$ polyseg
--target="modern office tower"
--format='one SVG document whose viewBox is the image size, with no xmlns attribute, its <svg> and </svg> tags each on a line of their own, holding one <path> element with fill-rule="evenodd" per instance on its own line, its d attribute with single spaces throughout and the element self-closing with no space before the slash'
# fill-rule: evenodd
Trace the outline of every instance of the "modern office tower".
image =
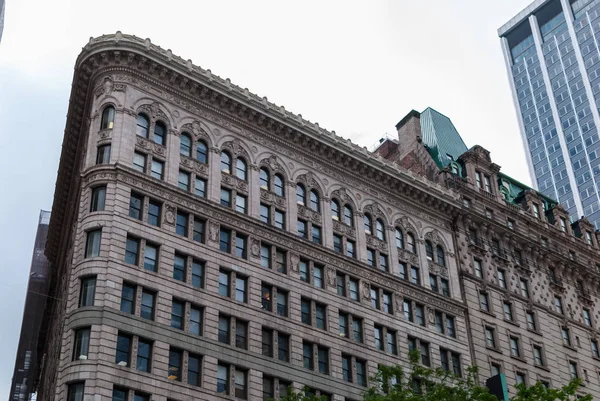
<svg viewBox="0 0 600 401">
<path fill-rule="evenodd" d="M 77 58 L 46 251 L 52 266 L 53 284 L 46 310 L 44 352 L 37 389 L 38 400 L 99 401 L 173 401 L 277 398 L 289 385 L 337 400 L 359 400 L 379 364 L 407 364 L 409 349 L 419 350 L 422 363 L 464 376 L 466 365 L 482 364 L 482 378 L 499 367 L 512 384 L 524 375 L 528 383 L 541 378 L 553 386 L 566 383 L 573 373 L 590 375 L 585 390 L 599 395 L 592 338 L 598 317 L 594 304 L 599 275 L 589 264 L 598 254 L 598 237 L 585 219 L 567 225 L 568 214 L 554 203 L 502 175 L 482 147 L 467 149 L 449 119 L 430 108 L 422 113 L 412 112 L 398 124 L 398 141 L 386 141 L 373 153 L 248 91 L 143 39 L 119 33 L 91 39 Z M 530 337 L 540 344 L 552 344 L 552 352 L 544 353 L 546 370 L 533 365 Z M 556 321 L 568 329 L 573 343 L 557 346 Z M 527 332 L 524 306 L 536 313 L 537 328 Z M 501 300 L 511 301 L 514 321 L 503 321 Z M 496 330 L 494 347 L 486 346 L 484 330 L 488 325 Z M 565 304 L 562 313 L 547 310 L 554 303 L 554 290 Z M 511 336 L 518 336 L 520 354 L 510 358 Z M 504 269 L 506 289 L 494 281 L 499 268 Z M 480 259 L 483 276 L 477 276 L 473 255 Z M 482 309 L 480 293 L 488 294 L 488 310 Z M 524 209 L 537 202 L 539 217 Z M 528 281 L 530 293 L 521 292 L 520 280 Z M 476 230 L 475 247 L 471 245 L 470 230 Z M 520 270 L 517 263 L 528 263 L 529 269 Z"/>
<path fill-rule="evenodd" d="M 36 235 L 26 296 L 22 323 L 11 387 L 9 401 L 29 401 L 31 394 L 35 393 L 36 383 L 40 372 L 38 368 L 41 362 L 38 351 L 38 345 L 44 343 L 45 334 L 41 330 L 46 302 L 46 295 L 49 291 L 50 281 L 49 277 L 50 271 L 50 264 L 44 253 L 47 238 L 50 216 L 50 212 L 41 211 Z"/>
<path fill-rule="evenodd" d="M 530 173 L 535 186 L 544 194 L 560 201 L 573 218 L 584 215 L 594 224 L 596 229 L 600 229 L 600 144 L 599 139 L 600 115 L 598 107 L 600 100 L 600 2 L 596 0 L 537 0 L 499 29 L 504 55 Z"/>
</svg>

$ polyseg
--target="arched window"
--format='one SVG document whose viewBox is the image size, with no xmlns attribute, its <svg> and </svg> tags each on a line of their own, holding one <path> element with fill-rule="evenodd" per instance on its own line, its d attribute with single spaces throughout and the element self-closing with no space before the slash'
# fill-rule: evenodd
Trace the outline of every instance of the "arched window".
<svg viewBox="0 0 600 401">
<path fill-rule="evenodd" d="M 314 189 L 310 191 L 310 207 L 313 211 L 320 212 L 320 201 L 318 193 Z"/>
<path fill-rule="evenodd" d="M 273 183 L 275 195 L 283 197 L 285 196 L 284 191 L 284 180 L 282 176 L 278 174 L 275 174 Z"/>
<path fill-rule="evenodd" d="M 207 144 L 203 141 L 201 140 L 197 142 L 196 157 L 199 162 L 207 164 L 208 162 L 208 148 Z"/>
<path fill-rule="evenodd" d="M 443 248 L 439 245 L 436 247 L 437 257 L 437 263 L 441 266 L 446 266 L 445 260 L 445 256 Z"/>
<path fill-rule="evenodd" d="M 270 176 L 269 172 L 266 168 L 262 167 L 259 172 L 260 186 L 262 188 L 266 190 L 270 190 Z"/>
<path fill-rule="evenodd" d="M 365 214 L 364 217 L 364 228 L 366 233 L 368 234 L 372 234 L 373 232 L 372 220 L 370 216 L 367 214 Z"/>
<path fill-rule="evenodd" d="M 222 150 L 221 155 L 221 171 L 227 173 L 231 173 L 231 157 L 228 152 Z"/>
<path fill-rule="evenodd" d="M 145 138 L 148 138 L 149 134 L 149 121 L 148 117 L 144 114 L 140 113 L 137 118 L 137 126 L 136 131 L 137 135 L 141 136 Z"/>
<path fill-rule="evenodd" d="M 379 219 L 377 219 L 376 222 L 376 237 L 381 240 L 385 241 L 385 233 L 384 226 L 385 228 L 383 221 Z"/>
<path fill-rule="evenodd" d="M 165 124 L 159 121 L 158 120 L 155 124 L 154 129 L 154 134 L 153 139 L 155 143 L 162 145 L 166 144 L 165 143 L 166 134 L 167 130 Z"/>
<path fill-rule="evenodd" d="M 331 203 L 332 218 L 335 220 L 340 221 L 340 207 L 339 203 L 335 200 L 332 200 Z"/>
<path fill-rule="evenodd" d="M 101 121 L 101 130 L 107 129 L 111 129 L 113 128 L 115 115 L 115 110 L 113 106 L 107 106 L 103 111 Z"/>
<path fill-rule="evenodd" d="M 190 157 L 191 155 L 191 139 L 189 135 L 183 132 L 180 136 L 180 154 Z"/>
<path fill-rule="evenodd" d="M 403 249 L 404 247 L 404 239 L 402 231 L 400 229 L 396 228 L 395 230 L 395 234 L 396 244 L 397 248 Z"/>
<path fill-rule="evenodd" d="M 353 213 L 351 207 L 347 205 L 344 205 L 344 223 L 350 226 L 353 226 Z"/>
<path fill-rule="evenodd" d="M 247 164 L 243 159 L 239 158 L 236 161 L 236 176 L 240 179 L 246 181 L 247 179 Z"/>
<path fill-rule="evenodd" d="M 415 254 L 417 253 L 416 250 L 414 237 L 412 233 L 408 233 L 406 237 L 407 248 L 408 251 L 413 253 Z"/>
<path fill-rule="evenodd" d="M 432 260 L 433 260 L 433 248 L 431 242 L 428 240 L 425 241 L 426 255 L 427 259 Z"/>
<path fill-rule="evenodd" d="M 301 205 L 305 205 L 306 203 L 306 191 L 303 185 L 301 184 L 297 184 L 296 195 L 297 203 Z"/>
</svg>

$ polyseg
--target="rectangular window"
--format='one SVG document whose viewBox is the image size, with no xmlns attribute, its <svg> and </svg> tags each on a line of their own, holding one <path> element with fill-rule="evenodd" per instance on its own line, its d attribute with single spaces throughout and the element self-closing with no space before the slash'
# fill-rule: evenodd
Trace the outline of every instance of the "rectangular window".
<svg viewBox="0 0 600 401">
<path fill-rule="evenodd" d="M 235 256 L 238 257 L 246 259 L 247 257 L 247 237 L 238 233 L 236 236 L 235 249 Z"/>
<path fill-rule="evenodd" d="M 290 357 L 289 348 L 289 335 L 281 333 L 278 333 L 278 359 L 282 361 L 289 362 Z"/>
<path fill-rule="evenodd" d="M 414 318 L 413 319 L 412 302 L 408 299 L 404 299 L 403 304 L 403 308 L 405 319 L 408 321 L 413 322 Z"/>
<path fill-rule="evenodd" d="M 340 336 L 348 338 L 349 336 L 349 323 L 348 325 L 349 319 L 348 314 L 340 312 L 339 317 L 339 332 Z"/>
<path fill-rule="evenodd" d="M 149 271 L 156 272 L 157 268 L 158 249 L 156 246 L 146 242 L 146 245 L 144 253 L 144 269 Z"/>
<path fill-rule="evenodd" d="M 160 161 L 156 160 L 153 159 L 151 163 L 151 175 L 152 177 L 157 179 L 162 180 L 163 178 L 164 163 Z"/>
<path fill-rule="evenodd" d="M 380 253 L 379 260 L 379 269 L 385 272 L 389 271 L 388 270 L 388 259 L 387 255 L 381 254 Z"/>
<path fill-rule="evenodd" d="M 490 348 L 496 348 L 495 332 L 494 328 L 489 327 L 485 327 L 486 345 Z"/>
<path fill-rule="evenodd" d="M 562 299 L 558 296 L 555 296 L 554 300 L 555 310 L 557 313 L 564 314 L 562 303 Z"/>
<path fill-rule="evenodd" d="M 128 283 L 123 283 L 122 289 L 120 309 L 123 312 L 130 314 L 135 314 L 135 308 L 136 288 L 134 285 L 126 284 Z"/>
<path fill-rule="evenodd" d="M 519 339 L 516 337 L 511 336 L 510 339 L 510 352 L 511 356 L 516 357 L 520 357 Z"/>
<path fill-rule="evenodd" d="M 113 387 L 112 397 L 112 401 L 128 401 L 128 392 L 126 389 L 122 389 L 117 387 Z"/>
<path fill-rule="evenodd" d="M 136 368 L 138 371 L 149 372 L 151 371 L 152 342 L 149 340 L 147 340 L 140 338 L 138 340 L 138 349 L 136 363 Z"/>
<path fill-rule="evenodd" d="M 387 336 L 387 352 L 393 354 L 393 355 L 397 355 L 397 353 L 396 332 L 393 331 L 389 329 L 387 329 L 386 338 Z"/>
<path fill-rule="evenodd" d="M 320 346 L 317 347 L 318 361 L 319 371 L 320 373 L 329 374 L 329 356 L 328 349 L 324 347 Z"/>
<path fill-rule="evenodd" d="M 74 345 L 72 359 L 73 361 L 82 360 L 87 360 L 88 356 L 90 337 L 90 328 L 86 327 L 75 330 L 74 335 Z"/>
<path fill-rule="evenodd" d="M 236 205 L 235 210 L 239 213 L 247 214 L 247 197 L 239 194 L 237 194 L 236 197 Z"/>
<path fill-rule="evenodd" d="M 392 293 L 385 291 L 382 292 L 383 307 L 383 311 L 390 314 L 393 314 Z"/>
<path fill-rule="evenodd" d="M 174 257 L 174 261 L 173 278 L 176 280 L 181 281 L 185 281 L 186 275 L 186 257 L 182 255 L 180 255 L 176 253 Z"/>
<path fill-rule="evenodd" d="M 448 297 L 450 296 L 449 282 L 447 279 L 443 278 L 440 279 L 441 287 L 441 292 L 443 296 Z"/>
<path fill-rule="evenodd" d="M 479 278 L 483 278 L 483 273 L 482 264 L 481 260 L 477 259 L 475 259 L 473 260 L 475 276 Z"/>
<path fill-rule="evenodd" d="M 526 311 L 527 328 L 530 330 L 536 331 L 537 330 L 537 326 L 534 313 L 533 311 Z"/>
<path fill-rule="evenodd" d="M 561 328 L 561 333 L 563 341 L 563 344 L 570 347 L 571 346 L 570 333 L 568 328 L 564 327 Z"/>
<path fill-rule="evenodd" d="M 133 168 L 138 171 L 142 173 L 146 173 L 146 155 L 136 152 L 134 153 L 133 164 Z"/>
<path fill-rule="evenodd" d="M 219 295 L 227 297 L 231 296 L 230 295 L 229 285 L 230 277 L 230 273 L 222 270 L 220 270 L 219 273 L 219 280 L 218 291 Z"/>
<path fill-rule="evenodd" d="M 339 253 L 341 254 L 343 251 L 343 240 L 342 236 L 337 234 L 333 234 L 333 248 L 334 252 Z"/>
<path fill-rule="evenodd" d="M 321 288 L 323 288 L 324 283 L 323 282 L 323 267 L 321 266 L 316 266 L 316 264 L 313 268 L 313 283 L 316 287 Z"/>
<path fill-rule="evenodd" d="M 421 363 L 425 366 L 429 366 L 431 365 L 430 361 L 430 357 L 429 344 L 422 341 L 420 341 L 420 345 Z"/>
<path fill-rule="evenodd" d="M 312 324 L 311 311 L 311 301 L 310 301 L 306 299 L 302 299 L 301 302 L 301 322 L 304 324 L 310 325 Z"/>
<path fill-rule="evenodd" d="M 398 266 L 399 268 L 399 276 L 401 280 L 408 280 L 408 275 L 407 266 L 405 263 L 401 262 L 400 261 Z"/>
<path fill-rule="evenodd" d="M 181 373 L 183 354 L 182 350 L 172 348 L 169 350 L 168 373 L 168 379 L 170 380 L 181 381 L 182 376 Z"/>
<path fill-rule="evenodd" d="M 297 231 L 300 238 L 308 239 L 307 232 L 307 222 L 302 220 L 298 220 L 297 223 Z"/>
<path fill-rule="evenodd" d="M 370 266 L 374 266 L 375 262 L 375 252 L 373 249 L 367 248 L 367 264 Z"/>
<path fill-rule="evenodd" d="M 130 198 L 129 211 L 129 216 L 135 219 L 140 220 L 142 219 L 142 214 L 143 196 L 138 194 L 132 193 L 131 194 Z"/>
<path fill-rule="evenodd" d="M 110 163 L 111 144 L 106 144 L 108 145 L 103 145 L 98 147 L 97 152 L 96 164 L 106 164 Z"/>
<path fill-rule="evenodd" d="M 223 188 L 221 188 L 220 193 L 220 204 L 223 206 L 227 207 L 231 207 L 231 199 L 232 195 L 231 190 Z"/>
<path fill-rule="evenodd" d="M 325 330 L 326 328 L 326 306 L 322 304 L 316 304 L 315 308 L 316 326 L 318 329 L 322 329 Z"/>
<path fill-rule="evenodd" d="M 444 334 L 445 329 L 444 322 L 443 313 L 439 311 L 435 311 L 435 321 L 436 331 L 441 334 Z"/>
<path fill-rule="evenodd" d="M 277 313 L 279 316 L 286 317 L 288 316 L 288 310 L 287 293 L 283 291 L 278 289 L 277 294 Z"/>
<path fill-rule="evenodd" d="M 590 310 L 586 308 L 584 308 L 582 309 L 583 319 L 586 326 L 591 327 L 592 325 Z"/>
<path fill-rule="evenodd" d="M 371 299 L 372 308 L 379 309 L 380 304 L 379 301 L 379 289 L 375 288 L 376 287 L 371 287 L 370 293 Z"/>
<path fill-rule="evenodd" d="M 105 209 L 106 191 L 106 186 L 99 186 L 92 188 L 91 197 L 90 212 L 102 211 Z"/>
<path fill-rule="evenodd" d="M 437 276 L 430 273 L 429 278 L 431 290 L 435 292 L 439 292 L 438 281 Z"/>
<path fill-rule="evenodd" d="M 220 231 L 220 250 L 223 252 L 230 253 L 231 251 L 231 230 L 223 228 L 221 228 Z"/>
<path fill-rule="evenodd" d="M 142 318 L 150 320 L 154 320 L 154 312 L 155 294 L 146 290 L 142 290 L 141 316 Z"/>
<path fill-rule="evenodd" d="M 322 243 L 321 236 L 321 228 L 313 224 L 312 227 L 312 242 L 315 243 L 320 244 Z"/>
<path fill-rule="evenodd" d="M 218 341 L 225 344 L 230 344 L 230 320 L 229 316 L 226 316 L 219 314 L 218 327 Z"/>
<path fill-rule="evenodd" d="M 96 230 L 92 230 L 87 232 L 85 252 L 85 258 L 99 257 L 101 238 L 101 234 L 102 232 L 100 228 Z"/>
<path fill-rule="evenodd" d="M 513 321 L 512 307 L 511 303 L 504 301 L 503 304 L 504 319 L 508 321 Z"/>
<path fill-rule="evenodd" d="M 195 386 L 200 386 L 200 377 L 201 357 L 193 354 L 189 354 L 188 359 L 188 376 L 187 380 L 188 384 Z"/>
<path fill-rule="evenodd" d="M 242 349 L 247 349 L 248 324 L 237 319 L 236 318 L 235 335 L 235 347 Z"/>
<path fill-rule="evenodd" d="M 190 333 L 197 335 L 202 335 L 202 308 L 192 306 L 190 309 L 190 320 L 189 329 Z"/>
<path fill-rule="evenodd" d="M 247 399 L 247 372 L 238 368 L 235 372 L 235 397 L 239 399 Z"/>
<path fill-rule="evenodd" d="M 259 208 L 260 216 L 260 221 L 266 224 L 271 224 L 270 209 L 270 207 L 261 203 Z"/>
<path fill-rule="evenodd" d="M 182 171 L 180 169 L 178 176 L 178 184 L 179 188 L 185 191 L 189 191 L 190 189 L 190 175 L 188 172 Z"/>
<path fill-rule="evenodd" d="M 451 337 L 456 338 L 455 324 L 455 320 L 454 317 L 450 316 L 446 316 L 446 321 L 447 335 Z"/>
<path fill-rule="evenodd" d="M 344 381 L 352 383 L 353 379 L 352 370 L 352 364 L 351 357 L 347 355 L 343 354 L 342 355 L 342 372 Z"/>
<path fill-rule="evenodd" d="M 488 294 L 483 292 L 480 292 L 479 294 L 480 306 L 481 310 L 488 312 L 490 311 L 489 306 Z"/>
<path fill-rule="evenodd" d="M 367 385 L 367 371 L 366 362 L 361 360 L 356 359 L 356 366 L 357 384 L 361 386 L 366 387 Z"/>
<path fill-rule="evenodd" d="M 355 248 L 355 244 L 354 242 L 350 240 L 346 240 L 346 256 L 353 258 L 356 258 Z"/>
<path fill-rule="evenodd" d="M 158 227 L 160 226 L 161 207 L 161 203 L 151 200 L 149 201 L 147 217 L 148 224 Z"/>
<path fill-rule="evenodd" d="M 239 275 L 236 275 L 236 290 L 235 297 L 236 301 L 240 302 L 245 303 L 247 302 L 247 298 L 246 294 L 247 290 L 247 278 L 243 277 Z"/>
<path fill-rule="evenodd" d="M 534 363 L 539 366 L 544 366 L 544 364 L 542 356 L 542 348 L 539 346 L 534 345 L 533 347 L 533 351 Z"/>
<path fill-rule="evenodd" d="M 179 212 L 178 210 L 176 220 L 176 234 L 182 236 L 187 237 L 188 235 L 188 225 L 189 218 L 187 213 Z"/>
<path fill-rule="evenodd" d="M 362 320 L 358 319 L 359 318 L 354 317 L 352 322 L 353 338 L 354 341 L 361 343 L 363 342 L 362 325 Z"/>
<path fill-rule="evenodd" d="M 314 368 L 313 345 L 312 343 L 311 343 L 303 342 L 303 365 L 305 369 L 308 369 L 313 370 Z"/>
<path fill-rule="evenodd" d="M 173 300 L 172 302 L 171 323 L 171 327 L 182 330 L 183 328 L 183 323 L 185 307 L 185 302 L 177 300 Z"/>
<path fill-rule="evenodd" d="M 506 271 L 498 269 L 498 282 L 499 286 L 505 289 L 507 288 L 505 273 L 505 272 Z"/>
<path fill-rule="evenodd" d="M 262 355 L 269 357 L 273 357 L 273 332 L 272 330 L 263 328 L 262 331 L 261 343 L 262 347 Z"/>
<path fill-rule="evenodd" d="M 192 265 L 192 286 L 196 287 L 197 288 L 203 288 L 204 274 L 205 266 L 204 262 L 193 260 Z"/>
<path fill-rule="evenodd" d="M 79 300 L 79 307 L 94 306 L 95 293 L 96 283 L 96 276 L 92 276 L 83 278 L 80 280 L 81 286 Z"/>
<path fill-rule="evenodd" d="M 200 178 L 196 177 L 195 180 L 194 192 L 197 196 L 205 198 L 206 196 L 206 185 L 207 183 L 205 179 Z"/>
<path fill-rule="evenodd" d="M 336 290 L 338 295 L 341 296 L 346 297 L 346 289 L 345 276 L 342 274 L 337 273 L 336 278 Z"/>
<path fill-rule="evenodd" d="M 359 301 L 358 281 L 358 280 L 350 278 L 349 281 L 349 287 L 350 299 L 354 301 Z"/>
<path fill-rule="evenodd" d="M 600 351 L 599 347 L 598 342 L 597 340 L 591 340 L 591 344 L 592 354 L 594 358 L 600 358 Z"/>
<path fill-rule="evenodd" d="M 287 254 L 286 252 L 282 250 L 277 248 L 275 251 L 275 269 L 280 273 L 286 274 L 287 272 Z"/>
<path fill-rule="evenodd" d="M 374 328 L 374 336 L 376 349 L 383 351 L 384 351 L 383 334 L 383 327 L 375 325 Z"/>
<path fill-rule="evenodd" d="M 125 262 L 129 264 L 136 265 L 138 264 L 138 260 L 139 244 L 140 243 L 139 239 L 130 237 L 128 236 L 126 241 L 125 258 Z"/>
<path fill-rule="evenodd" d="M 411 266 L 411 281 L 413 284 L 420 285 L 420 279 L 419 268 L 414 266 Z"/>
<path fill-rule="evenodd" d="M 79 382 L 75 383 L 69 383 L 68 388 L 67 401 L 84 401 L 84 382 Z"/>
<path fill-rule="evenodd" d="M 274 226 L 277 228 L 281 229 L 285 229 L 285 212 L 280 211 L 276 209 L 274 212 Z"/>
<path fill-rule="evenodd" d="M 524 297 L 529 298 L 529 294 L 528 283 L 526 280 L 522 279 L 520 279 L 520 287 L 521 295 Z"/>
<path fill-rule="evenodd" d="M 425 311 L 424 306 L 419 304 L 415 304 L 415 310 L 416 320 L 417 324 L 421 326 L 425 326 Z"/>
<path fill-rule="evenodd" d="M 194 217 L 193 228 L 193 235 L 192 239 L 197 242 L 202 243 L 204 243 L 205 237 L 205 230 L 206 224 L 205 220 L 202 219 L 196 216 Z"/>
<path fill-rule="evenodd" d="M 229 366 L 219 363 L 217 369 L 217 392 L 220 393 L 229 394 Z"/>
</svg>

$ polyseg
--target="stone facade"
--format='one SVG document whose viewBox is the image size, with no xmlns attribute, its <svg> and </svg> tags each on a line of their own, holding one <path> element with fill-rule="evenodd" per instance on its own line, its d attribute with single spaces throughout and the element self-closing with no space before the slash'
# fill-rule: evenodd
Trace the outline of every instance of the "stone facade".
<svg viewBox="0 0 600 401">
<path fill-rule="evenodd" d="M 565 357 L 572 355 L 589 376 L 585 389 L 598 393 L 597 377 L 588 343 L 596 331 L 577 321 L 581 301 L 593 310 L 598 273 L 581 263 L 599 259 L 596 235 L 592 249 L 572 236 L 548 234 L 552 249 L 544 250 L 532 244 L 534 234 L 555 228 L 502 205 L 500 196 L 472 195 L 472 208 L 463 208 L 466 184 L 458 190 L 446 188 L 444 176 L 433 181 L 416 173 L 432 167 L 407 170 L 397 161 L 372 153 L 217 76 L 145 40 L 119 33 L 89 40 L 77 61 L 46 251 L 53 265 L 53 300 L 44 323 L 47 333 L 38 389 L 39 400 L 145 400 L 146 395 L 154 401 L 204 399 L 262 399 L 267 393 L 277 396 L 281 385 L 306 386 L 334 400 L 357 400 L 380 363 L 406 365 L 410 343 L 422 350 L 423 360 L 435 368 L 443 364 L 463 375 L 468 364 L 482 365 L 482 377 L 489 376 L 490 361 L 499 361 L 507 375 L 514 365 L 534 379 L 538 373 L 556 386 L 569 380 Z M 577 254 L 577 270 L 566 260 L 561 269 L 565 314 L 561 316 L 548 312 L 550 288 L 545 271 L 559 246 L 569 243 Z M 468 227 L 476 227 L 482 237 L 499 238 L 505 247 L 518 243 L 536 265 L 518 267 L 492 256 L 490 249 L 470 246 L 465 233 Z M 550 330 L 562 318 L 572 331 L 573 345 L 567 348 L 545 346 L 547 368 L 534 368 L 527 350 L 530 342 L 560 341 Z M 498 339 L 498 350 L 486 349 L 482 328 L 489 320 L 500 337 L 507 328 L 520 335 L 524 357 L 511 360 L 503 337 Z M 481 217 L 479 206 L 494 204 L 496 220 L 506 213 L 518 220 L 515 231 Z M 498 305 L 501 296 L 510 298 L 518 324 L 503 322 Z M 538 332 L 526 331 L 524 308 L 538 310 Z M 510 290 L 500 290 L 492 277 L 499 266 L 505 266 Z M 530 299 L 513 293 L 515 276 L 528 279 Z M 484 313 L 479 310 L 478 290 L 490 292 L 494 310 Z M 586 299 L 569 287 L 585 270 Z M 482 258 L 486 271 L 482 280 L 473 274 L 473 255 Z M 388 152 L 395 157 L 402 154 L 424 155 L 417 139 L 414 151 Z M 471 152 L 478 167 L 479 149 Z M 83 338 L 89 338 L 89 346 L 81 346 Z"/>
</svg>

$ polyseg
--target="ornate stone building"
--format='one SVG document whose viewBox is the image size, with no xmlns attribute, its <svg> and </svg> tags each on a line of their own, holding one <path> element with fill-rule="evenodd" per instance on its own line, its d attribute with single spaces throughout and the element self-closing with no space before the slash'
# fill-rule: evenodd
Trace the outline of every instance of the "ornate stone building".
<svg viewBox="0 0 600 401">
<path fill-rule="evenodd" d="M 587 369 L 586 389 L 598 394 L 598 378 L 590 345 L 597 312 L 594 308 L 597 272 L 584 263 L 598 262 L 598 234 L 591 233 L 592 246 L 577 238 L 570 225 L 564 234 L 547 221 L 535 220 L 517 204 L 546 200 L 529 190 L 509 205 L 495 186 L 491 193 L 478 191 L 471 177 L 478 171 L 495 183 L 504 180 L 484 149 L 475 147 L 444 166 L 420 135 L 439 126 L 440 117 L 432 112 L 411 113 L 399 123 L 399 141 L 387 141 L 372 153 L 300 117 L 145 40 L 119 33 L 91 39 L 77 59 L 46 251 L 53 268 L 51 296 L 44 323 L 43 356 L 37 387 L 39 400 L 100 401 L 172 401 L 242 399 L 255 400 L 278 396 L 287 386 L 305 387 L 332 400 L 359 400 L 378 364 L 407 364 L 408 349 L 420 349 L 422 363 L 464 375 L 466 366 L 479 363 L 486 378 L 495 362 L 508 375 L 515 365 L 533 381 L 538 372 L 556 386 L 568 380 L 564 356 L 572 354 L 581 375 Z M 534 367 L 527 341 L 560 341 L 558 322 L 570 330 L 572 342 L 569 348 L 544 346 L 545 367 Z M 519 336 L 522 355 L 510 358 L 506 329 Z M 564 315 L 547 310 L 554 304 L 549 294 L 562 289 Z M 500 296 L 511 302 L 515 322 L 503 321 Z M 528 332 L 524 310 L 536 310 L 536 329 Z M 486 347 L 484 327 L 495 327 L 495 347 Z M 521 251 L 522 264 L 504 258 L 506 249 Z M 490 311 L 480 311 L 479 292 L 488 294 Z M 504 268 L 507 290 L 498 286 L 497 269 Z M 522 296 L 517 276 L 527 280 L 529 297 Z M 593 327 L 578 320 L 585 304 Z M 588 237 L 585 219 L 572 227 Z M 566 245 L 574 254 L 573 261 L 558 251 Z M 548 283 L 549 266 L 556 268 L 553 284 Z M 485 218 L 485 207 L 493 208 L 494 216 Z M 562 210 L 555 206 L 549 213 L 561 217 Z M 480 278 L 473 257 L 482 262 Z M 452 155 L 460 147 L 441 147 Z M 502 219 L 512 218 L 512 230 Z M 576 292 L 577 279 L 585 286 Z M 548 244 L 540 246 L 542 232 Z M 473 244 L 470 232 L 478 230 Z"/>
</svg>

